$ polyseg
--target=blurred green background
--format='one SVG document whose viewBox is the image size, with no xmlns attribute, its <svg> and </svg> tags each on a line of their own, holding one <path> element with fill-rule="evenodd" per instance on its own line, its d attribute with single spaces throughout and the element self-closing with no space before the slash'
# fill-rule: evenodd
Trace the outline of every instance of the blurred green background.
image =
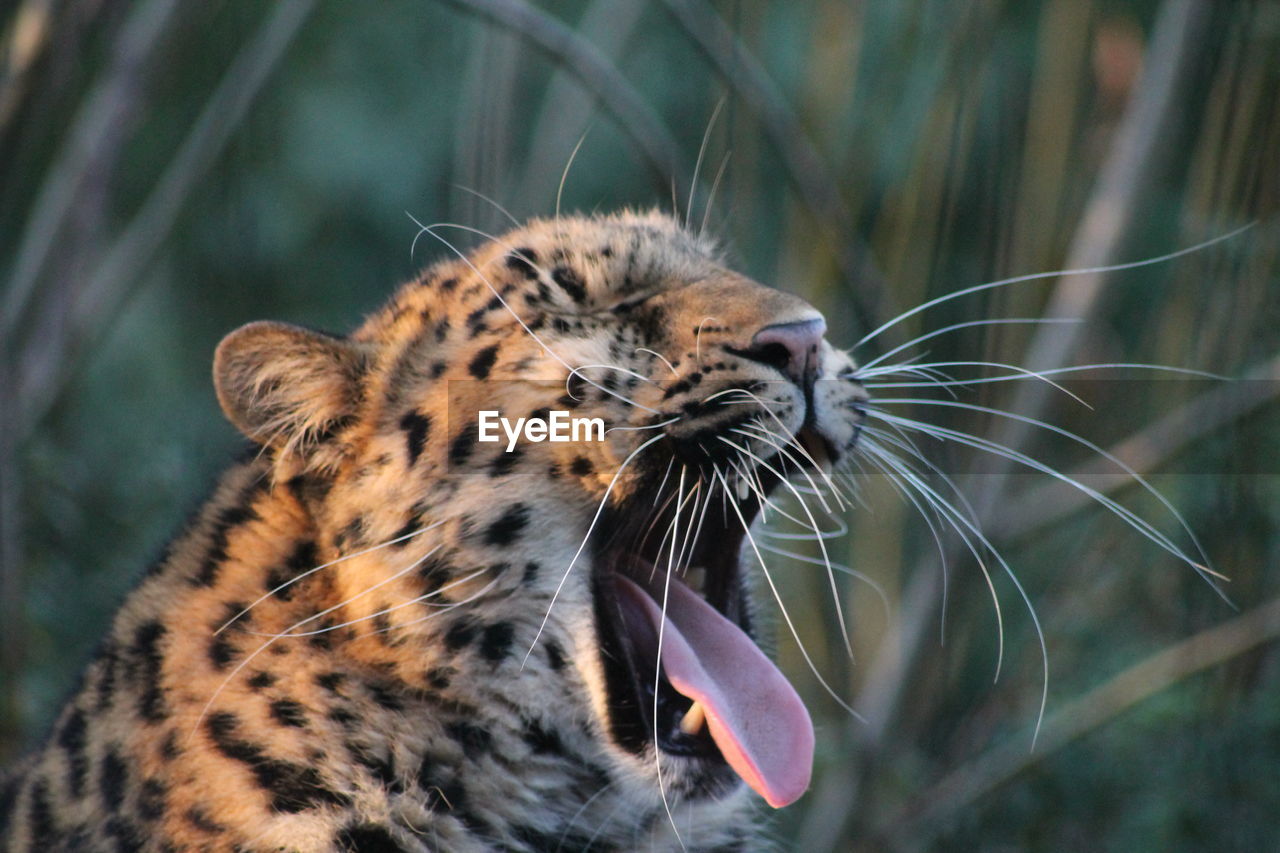
<svg viewBox="0 0 1280 853">
<path fill-rule="evenodd" d="M 1157 257 L 1254 223 L 1250 230 L 1178 259 L 1106 275 L 1044 278 L 951 301 L 904 321 L 857 351 L 864 361 L 933 328 L 991 317 L 1077 317 L 1079 325 L 969 327 L 926 342 L 927 360 L 1004 362 L 1038 368 L 1101 362 L 1156 362 L 1211 371 L 1237 381 L 1182 381 L 1126 369 L 1063 379 L 1093 407 L 1014 381 L 958 390 L 958 399 L 1045 419 L 1122 455 L 1185 515 L 1227 583 L 1231 607 L 1188 567 L 1073 491 L 957 446 L 925 439 L 921 446 L 954 478 L 1025 587 L 1043 624 L 1051 671 L 1046 718 L 1032 750 L 1042 685 L 1040 651 L 1028 613 L 1008 579 L 996 578 L 1006 635 L 1003 672 L 995 684 L 996 616 L 979 568 L 949 537 L 946 600 L 930 528 L 882 476 L 858 476 L 862 501 L 832 556 L 876 580 L 890 607 L 864 585 L 843 586 L 856 654 L 845 656 L 822 570 L 780 556 L 776 563 L 807 648 L 828 680 L 868 719 L 856 723 L 821 691 L 787 636 L 777 644 L 820 729 L 815 788 L 765 827 L 783 850 L 1272 850 L 1280 841 L 1280 318 L 1280 3 L 1275 0 L 903 0 L 899 2 L 716 0 L 558 2 L 390 0 L 378 3 L 28 0 L 8 4 L 0 25 L 0 760 L 38 740 L 125 591 L 201 497 L 239 442 L 218 411 L 207 374 L 219 337 L 249 319 L 274 318 L 341 331 L 442 250 L 421 240 L 412 258 L 413 217 L 497 230 L 513 216 L 550 215 L 569 154 L 586 134 L 563 188 L 563 210 L 674 206 L 722 238 L 737 266 L 757 279 L 802 294 L 827 313 L 834 341 L 847 346 L 902 309 L 959 288 L 1002 277 Z M 1079 443 L 973 411 L 920 406 L 892 410 L 1011 444 L 1109 494 L 1189 549 L 1171 514 Z M 964 378 L 1003 371 L 955 367 Z M 925 396 L 914 387 L 880 396 Z"/>
</svg>

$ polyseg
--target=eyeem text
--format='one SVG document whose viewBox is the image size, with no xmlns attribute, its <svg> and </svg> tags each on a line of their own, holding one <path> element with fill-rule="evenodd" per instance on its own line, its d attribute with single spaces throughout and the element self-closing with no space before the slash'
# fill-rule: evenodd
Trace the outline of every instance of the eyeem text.
<svg viewBox="0 0 1280 853">
<path fill-rule="evenodd" d="M 479 412 L 477 436 L 480 442 L 495 443 L 502 440 L 499 429 L 505 434 L 507 441 L 506 452 L 511 453 L 522 435 L 525 441 L 537 443 L 542 441 L 563 442 L 604 441 L 605 430 L 603 418 L 572 417 L 566 410 L 552 410 L 547 418 L 523 417 L 512 420 L 501 416 L 499 411 L 483 410 Z"/>
</svg>

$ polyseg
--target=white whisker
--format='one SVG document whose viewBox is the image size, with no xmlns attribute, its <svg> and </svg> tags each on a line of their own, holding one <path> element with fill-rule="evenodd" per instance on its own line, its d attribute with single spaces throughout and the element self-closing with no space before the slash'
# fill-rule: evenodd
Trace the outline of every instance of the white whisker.
<svg viewBox="0 0 1280 853">
<path fill-rule="evenodd" d="M 599 503 L 582 541 L 557 585 L 542 621 L 530 647 L 521 664 L 522 671 L 550 619 L 551 610 L 560 595 L 572 569 L 583 552 L 591 535 L 618 480 L 634 458 L 645 449 L 665 436 L 660 434 L 648 439 L 629 454 L 616 471 Z"/>
</svg>

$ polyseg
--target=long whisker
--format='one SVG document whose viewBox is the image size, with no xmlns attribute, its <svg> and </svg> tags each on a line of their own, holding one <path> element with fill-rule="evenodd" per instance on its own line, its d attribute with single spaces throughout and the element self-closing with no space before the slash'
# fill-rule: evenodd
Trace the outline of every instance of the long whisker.
<svg viewBox="0 0 1280 853">
<path fill-rule="evenodd" d="M 1190 565 L 1204 576 L 1209 575 L 1225 580 L 1224 576 L 1210 568 L 1208 557 L 1198 538 L 1185 519 L 1165 496 L 1129 465 L 1096 444 L 1070 431 L 1039 420 L 989 407 L 952 401 L 911 398 L 877 399 L 875 405 L 900 403 L 905 404 L 933 405 L 970 410 L 1007 418 L 1052 432 L 1084 446 L 1116 466 L 1131 478 L 1153 497 L 1174 517 L 1193 543 L 1203 562 L 1198 564 L 1145 521 L 1141 522 L 1141 530 L 1157 534 L 1159 539 L 1147 536 L 1158 544 L 1166 543 L 1172 547 L 1171 553 Z M 1138 517 L 1113 501 L 1064 474 L 1043 466 L 1056 477 L 1079 489 L 1087 489 L 1086 493 L 1113 511 L 1123 510 L 1122 517 Z M 1011 452 L 1015 451 L 988 439 L 979 439 L 985 444 Z M 939 427 L 931 428 L 977 440 L 975 436 Z M 1206 581 L 1227 601 L 1225 594 L 1205 576 Z"/>
<path fill-rule="evenodd" d="M 935 337 L 961 329 L 980 326 L 1026 324 L 1071 324 L 1083 322 L 1080 318 L 996 318 L 961 322 L 949 325 L 918 336 L 894 348 L 859 366 L 857 370 L 859 374 L 887 360 L 896 354 Z"/>
<path fill-rule="evenodd" d="M 652 710 L 653 728 L 654 759 L 660 794 L 670 824 L 682 849 L 686 849 L 671 811 L 662 774 L 661 759 L 661 751 L 658 747 L 659 740 L 658 723 L 658 706 L 662 668 L 662 654 L 669 595 L 677 537 L 672 534 L 670 550 L 667 563 L 667 570 L 664 574 L 663 592 L 661 604 L 661 617 L 659 621 Z M 681 509 L 684 503 L 684 486 L 686 469 L 682 468 L 676 492 L 683 497 L 677 504 L 669 529 L 673 534 L 678 525 Z"/>
<path fill-rule="evenodd" d="M 942 538 L 942 526 L 949 524 L 936 507 L 923 505 L 911 489 L 904 485 L 898 478 L 881 466 L 878 466 L 897 493 L 914 507 L 930 531 L 937 550 L 942 580 L 942 599 L 940 609 L 939 642 L 945 645 L 946 627 L 950 590 L 949 559 Z M 918 458 L 924 459 L 913 448 L 896 439 L 896 437 L 876 428 L 864 426 L 864 445 L 873 447 L 884 453 L 892 452 L 879 447 L 876 439 L 882 440 L 902 449 Z M 944 481 L 950 483 L 948 478 L 943 477 Z"/>
<path fill-rule="evenodd" d="M 805 447 L 796 438 L 776 414 L 768 407 L 763 405 L 764 401 L 757 395 L 747 389 L 729 389 L 738 391 L 761 404 L 762 410 L 772 418 L 782 432 L 789 436 L 787 443 L 794 448 L 822 475 L 839 500 L 843 497 L 835 483 L 830 478 Z"/>
<path fill-rule="evenodd" d="M 451 519 L 444 519 L 376 545 L 335 559 L 301 573 L 271 589 L 248 605 L 225 622 L 214 631 L 215 637 L 262 602 L 290 586 L 319 571 L 354 558 L 365 555 L 389 546 L 403 542 L 439 527 Z"/>
<path fill-rule="evenodd" d="M 283 636 L 287 636 L 297 628 L 325 615 L 341 606 L 341 603 L 301 620 L 288 628 L 279 636 L 272 635 L 255 650 L 238 663 L 213 692 L 203 707 L 189 735 L 193 736 L 215 701 L 231 681 L 253 660 Z M 345 604 L 388 582 L 419 565 L 441 546 L 437 546 L 412 564 L 391 577 L 347 600 Z M 438 526 L 445 522 L 438 522 L 431 527 Z"/>
<path fill-rule="evenodd" d="M 395 630 L 402 630 L 437 617 L 456 608 L 473 602 L 479 599 L 489 592 L 499 581 L 500 577 L 495 577 L 471 595 L 456 602 L 452 602 L 445 605 L 435 605 L 441 608 L 436 611 L 406 622 L 377 629 L 359 636 L 371 636 L 381 633 L 385 633 Z M 477 570 L 470 578 L 481 573 Z M 483 571 L 487 571 L 489 567 L 485 567 Z M 456 583 L 462 583 L 461 579 Z"/>
<path fill-rule="evenodd" d="M 298 632 L 294 629 L 310 623 L 352 603 L 357 600 L 402 577 L 409 572 L 421 566 L 423 562 L 439 551 L 442 545 L 437 545 L 403 568 L 384 578 L 380 581 L 337 603 L 301 620 L 283 631 L 278 633 L 247 631 L 251 634 L 276 638 L 295 636 L 305 636 L 322 633 L 334 628 L 329 627 L 316 631 Z"/>
<path fill-rule="evenodd" d="M 928 365 L 918 365 L 917 369 L 925 367 L 956 366 L 991 367 L 1013 371 L 1016 375 L 1009 377 L 999 377 L 1004 379 L 1015 378 L 1035 378 L 1044 382 L 1090 409 L 1094 408 L 1086 401 L 1063 386 L 1047 378 L 1044 373 L 1004 363 L 984 361 L 953 361 L 949 362 L 935 362 Z M 957 385 L 976 384 L 963 380 L 939 380 L 917 383 L 903 383 L 911 387 L 947 387 Z M 894 387 L 894 383 L 865 383 L 868 388 L 877 388 Z M 886 374 L 896 372 L 891 368 L 881 369 L 880 374 Z"/>
<path fill-rule="evenodd" d="M 868 575 L 844 564 L 822 560 L 811 556 L 777 547 L 766 543 L 757 543 L 761 550 L 774 554 L 812 565 L 822 566 L 861 581 L 871 587 L 881 602 L 886 620 L 891 622 L 892 616 L 892 611 L 890 602 L 886 592 L 880 584 Z"/>
<path fill-rule="evenodd" d="M 838 695 L 822 676 L 805 647 L 760 551 L 757 546 L 749 525 L 735 501 L 729 500 L 728 505 L 737 516 L 744 531 L 745 538 L 749 543 L 787 626 L 812 674 L 825 691 L 839 706 L 856 719 L 865 724 L 865 718 Z M 729 486 L 721 474 L 721 482 L 727 490 Z"/>
<path fill-rule="evenodd" d="M 974 293 L 1019 283 L 1057 277 L 1117 272 L 1162 263 L 1205 249 L 1234 237 L 1253 227 L 1256 223 L 1252 222 L 1227 233 L 1179 250 L 1162 255 L 1138 261 L 1087 268 L 1068 269 L 1023 275 L 976 285 L 942 295 L 903 312 L 874 329 L 857 342 L 851 349 L 857 349 L 886 330 L 911 317 L 939 304 Z"/>
<path fill-rule="evenodd" d="M 732 152 L 728 150 L 723 157 L 714 179 L 704 208 L 704 212 L 699 230 L 699 236 L 705 234 L 716 193 L 719 187 L 729 161 Z"/>
<path fill-rule="evenodd" d="M 618 480 L 634 458 L 645 449 L 666 436 L 660 433 L 648 439 L 629 454 L 616 471 L 599 503 L 582 541 L 558 583 L 543 619 L 527 653 L 522 661 L 521 670 L 524 668 L 550 618 L 551 612 L 567 580 L 572 569 L 585 549 L 591 535 Z"/>
<path fill-rule="evenodd" d="M 572 150 L 564 168 L 558 185 L 555 200 L 555 219 L 560 220 L 561 202 L 562 196 L 569 172 L 579 152 L 589 133 L 591 128 L 589 126 L 582 134 Z"/>
<path fill-rule="evenodd" d="M 719 440 L 751 458 L 760 466 L 777 476 L 784 487 L 788 488 L 796 498 L 808 519 L 810 528 L 816 533 L 819 529 L 816 520 L 804 499 L 785 476 L 767 462 L 749 450 L 722 436 L 716 436 Z M 830 560 L 824 542 L 820 536 L 816 541 L 827 569 L 827 574 L 835 608 L 847 654 L 852 660 L 853 654 L 852 645 L 834 572 L 830 566 Z"/>
<path fill-rule="evenodd" d="M 679 374 L 668 359 L 658 352 L 654 350 L 644 347 L 638 347 L 633 350 L 633 352 L 646 352 L 661 360 L 668 368 L 672 374 L 678 378 Z"/>
<path fill-rule="evenodd" d="M 1000 564 L 1005 573 L 1018 591 L 1027 608 L 1039 640 L 1044 675 L 1041 702 L 1033 741 L 1034 745 L 1047 703 L 1048 677 L 1049 679 L 1047 647 L 1037 613 L 1029 597 L 1009 565 L 976 525 L 958 511 L 916 473 L 891 454 L 877 450 L 870 453 L 893 469 L 903 480 L 917 490 L 932 506 L 943 512 L 977 561 L 990 592 L 997 616 L 999 647 L 994 678 L 998 680 L 1003 662 L 1004 636 L 1002 612 L 992 579 L 983 560 L 964 531 L 968 531 Z"/>
<path fill-rule="evenodd" d="M 452 183 L 451 187 L 470 194 L 489 204 L 504 216 L 517 228 L 524 225 L 510 213 L 509 210 L 491 197 L 472 188 L 458 183 Z"/>
<path fill-rule="evenodd" d="M 773 440 L 783 438 L 757 421 L 743 425 L 743 428 L 732 428 L 731 431 L 766 443 L 773 447 L 795 467 L 810 485 L 825 511 L 830 515 L 834 512 L 825 500 L 825 493 L 810 476 L 807 470 L 787 447 L 800 447 L 799 442 L 793 438 L 782 443 Z M 814 466 L 831 490 L 839 505 L 838 509 L 846 509 L 846 502 L 837 484 L 819 467 Z"/>
<path fill-rule="evenodd" d="M 366 615 L 345 622 L 308 631 L 297 631 L 290 629 L 277 634 L 261 632 L 247 632 L 253 635 L 280 638 L 305 637 L 322 634 L 367 621 L 422 603 L 434 607 L 453 608 L 458 602 L 451 602 L 444 605 L 437 604 L 428 600 L 448 590 L 466 583 L 489 571 L 490 567 L 486 566 L 447 583 L 435 590 Z M 404 624 L 416 624 L 416 621 Z"/>
<path fill-rule="evenodd" d="M 676 416 L 664 421 L 652 424 L 635 426 L 618 426 L 610 427 L 604 430 L 605 434 L 615 431 L 640 431 L 661 428 L 677 422 L 683 419 L 683 416 Z"/>
<path fill-rule="evenodd" d="M 709 120 L 703 136 L 695 163 L 695 167 L 691 180 L 686 212 L 684 222 L 686 227 L 690 224 L 697 188 L 697 180 L 710 138 L 718 117 L 727 99 L 727 95 L 721 97 L 717 103 Z"/>
<path fill-rule="evenodd" d="M 695 334 L 695 366 L 701 370 L 700 349 L 700 338 L 706 321 L 713 320 L 720 322 L 719 318 L 712 316 L 706 316 L 701 319 L 697 327 Z"/>
<path fill-rule="evenodd" d="M 1229 377 L 1198 370 L 1153 364 L 1129 363 L 1100 363 L 1056 368 L 1039 371 L 1025 371 L 1012 365 L 1001 364 L 996 366 L 1019 370 L 1018 375 L 1010 375 L 959 380 L 936 381 L 913 383 L 866 383 L 868 388 L 913 387 L 942 387 L 952 385 L 964 386 L 1018 380 L 1031 377 L 1042 378 L 1049 376 L 1103 369 L 1146 369 L 1217 380 L 1231 381 Z"/>
</svg>

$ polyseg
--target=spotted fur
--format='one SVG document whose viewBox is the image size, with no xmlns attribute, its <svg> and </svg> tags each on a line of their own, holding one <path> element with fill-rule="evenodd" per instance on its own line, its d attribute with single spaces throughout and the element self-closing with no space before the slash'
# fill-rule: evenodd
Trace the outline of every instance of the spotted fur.
<svg viewBox="0 0 1280 853">
<path fill-rule="evenodd" d="M 656 742 L 626 717 L 610 674 L 603 538 L 616 537 L 675 460 L 692 470 L 723 452 L 715 441 L 754 407 L 707 399 L 730 388 L 749 388 L 791 434 L 809 424 L 840 454 L 855 441 L 862 395 L 845 354 L 821 342 L 803 382 L 751 343 L 758 329 L 819 316 L 798 299 L 751 282 L 726 268 L 712 245 L 657 213 L 538 221 L 425 271 L 347 337 L 333 337 L 277 323 L 254 323 L 229 335 L 217 352 L 214 381 L 225 413 L 256 447 L 222 477 L 209 501 L 130 595 L 43 747 L 9 775 L 0 790 L 0 848 L 10 851 L 91 850 L 503 851 L 680 849 L 654 771 Z M 754 796 L 713 756 L 661 756 L 665 793 L 687 850 L 751 849 Z M 557 408 L 603 419 L 612 428 L 604 443 L 521 445 L 514 454 L 475 440 L 477 410 L 496 407 L 515 417 Z M 749 584 L 730 573 L 724 594 L 750 626 Z M 592 542 L 575 559 L 599 510 Z"/>
</svg>

